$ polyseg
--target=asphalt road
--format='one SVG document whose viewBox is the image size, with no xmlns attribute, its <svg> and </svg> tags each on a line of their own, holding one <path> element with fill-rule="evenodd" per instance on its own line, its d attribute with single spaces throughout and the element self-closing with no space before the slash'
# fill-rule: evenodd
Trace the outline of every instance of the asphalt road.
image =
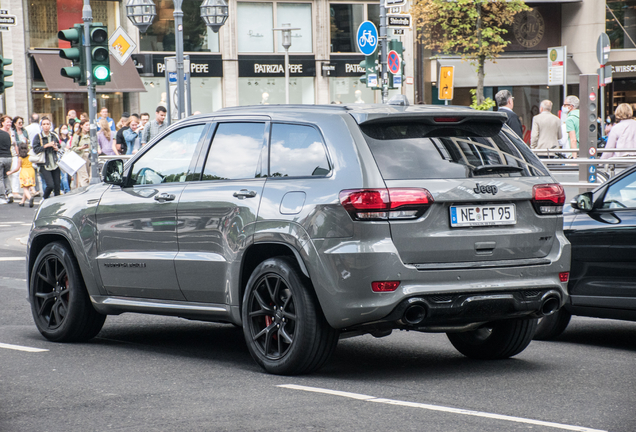
<svg viewBox="0 0 636 432">
<path fill-rule="evenodd" d="M 28 304 L 23 257 L 26 249 L 24 243 L 34 211 L 13 205 L 0 207 L 0 407 L 0 431 L 226 431 L 293 431 L 297 430 L 372 431 L 412 430 L 423 431 L 543 431 L 582 430 L 636 431 L 636 323 L 574 317 L 567 330 L 557 342 L 534 342 L 516 358 L 502 361 L 474 361 L 461 356 L 442 334 L 399 332 L 380 340 L 369 336 L 341 340 L 333 359 L 316 374 L 298 377 L 266 376 L 250 358 L 240 330 L 230 325 L 194 322 L 181 319 L 130 314 L 109 317 L 99 337 L 85 344 L 57 344 L 44 340 L 33 325 Z"/>
</svg>

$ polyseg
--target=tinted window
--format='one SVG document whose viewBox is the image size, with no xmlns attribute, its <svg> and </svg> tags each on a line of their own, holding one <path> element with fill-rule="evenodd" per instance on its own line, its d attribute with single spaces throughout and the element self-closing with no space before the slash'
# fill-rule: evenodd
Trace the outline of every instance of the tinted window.
<svg viewBox="0 0 636 432">
<path fill-rule="evenodd" d="M 636 173 L 632 173 L 609 187 L 603 201 L 603 205 L 602 208 L 610 209 L 632 208 L 636 208 Z"/>
<path fill-rule="evenodd" d="M 395 179 L 418 179 L 461 178 L 491 176 L 512 176 L 547 175 L 547 171 L 531 151 L 525 152 L 520 149 L 520 144 L 514 141 L 500 130 L 502 126 L 485 123 L 479 124 L 469 124 L 451 127 L 411 123 L 389 124 L 380 124 L 362 125 L 361 128 L 383 176 L 386 180 Z M 505 166 L 499 170 L 486 170 L 480 169 L 489 166 Z"/>
<path fill-rule="evenodd" d="M 270 156 L 270 177 L 304 176 L 323 176 L 328 174 L 330 169 L 321 135 L 316 129 L 310 126 L 283 124 L 276 124 L 272 125 Z"/>
<path fill-rule="evenodd" d="M 243 179 L 261 177 L 261 164 L 263 156 L 265 123 L 219 123 L 205 165 L 203 180 L 216 180 Z"/>
<path fill-rule="evenodd" d="M 132 184 L 154 184 L 185 181 L 194 152 L 206 125 L 196 125 L 179 129 L 166 136 L 154 145 L 134 164 L 131 173 Z"/>
</svg>

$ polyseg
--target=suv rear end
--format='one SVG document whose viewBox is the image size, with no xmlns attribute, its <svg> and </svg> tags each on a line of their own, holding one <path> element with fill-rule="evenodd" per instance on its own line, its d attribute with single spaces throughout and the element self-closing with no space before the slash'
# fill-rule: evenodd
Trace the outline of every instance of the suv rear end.
<svg viewBox="0 0 636 432">
<path fill-rule="evenodd" d="M 423 107 L 351 106 L 348 113 L 354 120 L 348 124 L 357 149 L 362 175 L 358 184 L 349 184 L 340 191 L 338 200 L 350 219 L 339 224 L 352 223 L 352 239 L 313 238 L 314 243 L 325 277 L 311 277 L 323 310 L 330 324 L 344 332 L 386 335 L 394 328 L 447 333 L 454 345 L 465 355 L 482 358 L 501 358 L 517 354 L 529 344 L 538 317 L 552 313 L 565 303 L 571 249 L 562 231 L 563 190 L 522 141 L 503 124 L 506 118 L 504 114 L 451 107 Z M 374 174 L 374 169 L 381 175 L 381 185 Z"/>
</svg>

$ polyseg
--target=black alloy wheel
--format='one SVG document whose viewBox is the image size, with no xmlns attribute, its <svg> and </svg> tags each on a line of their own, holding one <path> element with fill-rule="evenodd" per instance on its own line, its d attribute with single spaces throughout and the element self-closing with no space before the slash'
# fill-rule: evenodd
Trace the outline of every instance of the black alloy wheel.
<svg viewBox="0 0 636 432">
<path fill-rule="evenodd" d="M 246 288 L 242 309 L 244 335 L 250 352 L 255 361 L 269 373 L 289 375 L 307 373 L 316 370 L 326 362 L 335 349 L 338 339 L 338 332 L 328 325 L 324 317 L 308 280 L 302 276 L 295 262 L 285 257 L 267 259 L 255 269 Z"/>
<path fill-rule="evenodd" d="M 99 333 L 105 320 L 106 316 L 99 313 L 93 308 L 88 295 L 76 260 L 66 245 L 58 242 L 46 245 L 39 254 L 36 260 L 31 274 L 29 294 L 32 312 L 36 326 L 42 335 L 51 341 L 66 342 L 82 341 L 90 339 Z"/>
</svg>

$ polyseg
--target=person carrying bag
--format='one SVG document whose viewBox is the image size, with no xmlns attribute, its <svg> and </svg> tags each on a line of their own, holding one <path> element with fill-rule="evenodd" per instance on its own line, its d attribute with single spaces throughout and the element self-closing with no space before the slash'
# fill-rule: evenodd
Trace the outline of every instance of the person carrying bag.
<svg viewBox="0 0 636 432">
<path fill-rule="evenodd" d="M 51 132 L 51 122 L 49 118 L 44 116 L 41 121 L 42 132 L 34 137 L 33 144 L 33 152 L 38 155 L 43 154 L 43 161 L 37 163 L 40 167 L 40 174 L 43 178 L 46 185 L 43 197 L 45 199 L 49 197 L 52 191 L 56 197 L 60 194 L 61 171 L 58 165 L 58 152 L 60 144 L 57 136 Z"/>
</svg>

